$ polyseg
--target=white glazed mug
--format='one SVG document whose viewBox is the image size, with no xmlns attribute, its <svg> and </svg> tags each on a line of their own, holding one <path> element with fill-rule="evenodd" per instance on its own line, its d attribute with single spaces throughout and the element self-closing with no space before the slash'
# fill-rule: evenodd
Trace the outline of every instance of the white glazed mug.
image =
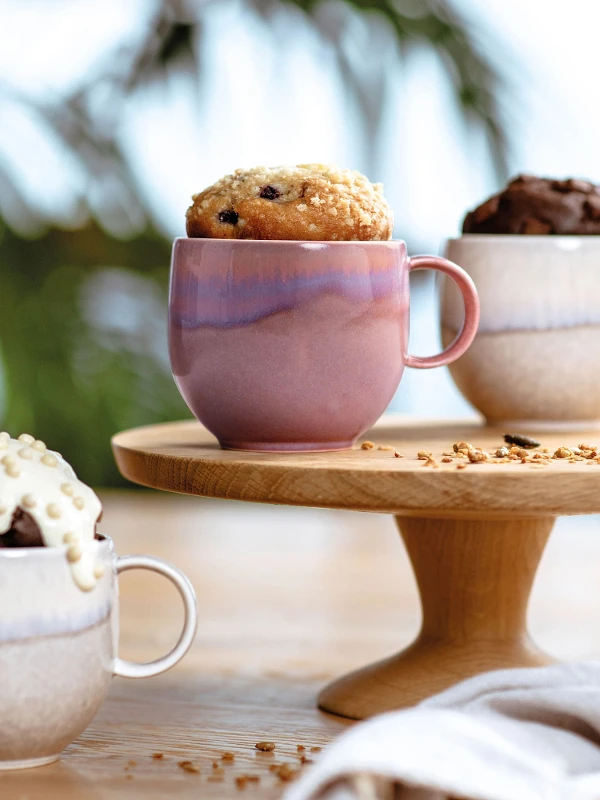
<svg viewBox="0 0 600 800">
<path fill-rule="evenodd" d="M 449 368 L 461 393 L 486 417 L 489 424 L 526 431 L 538 428 L 571 429 L 594 427 L 600 425 L 600 280 L 600 236 L 483 235 L 469 234 L 448 241 L 445 252 L 448 258 L 458 261 L 476 284 L 481 306 L 479 329 L 469 350 Z M 462 321 L 462 304 L 450 281 L 445 280 L 442 298 L 442 331 L 444 344 L 453 340 Z"/>
<path fill-rule="evenodd" d="M 157 675 L 175 665 L 190 648 L 196 631 L 197 615 L 195 594 L 190 582 L 182 572 L 161 559 L 142 555 L 116 557 L 111 539 L 103 537 L 98 550 L 98 559 L 105 572 L 93 590 L 85 593 L 74 583 L 63 548 L 26 548 L 0 549 L 0 770 L 40 766 L 59 759 L 60 752 L 85 729 L 102 705 L 114 675 L 133 678 Z M 136 568 L 151 570 L 168 578 L 181 594 L 185 612 L 183 628 L 178 643 L 166 656 L 149 663 L 128 662 L 117 657 L 118 631 L 118 574 Z"/>
</svg>

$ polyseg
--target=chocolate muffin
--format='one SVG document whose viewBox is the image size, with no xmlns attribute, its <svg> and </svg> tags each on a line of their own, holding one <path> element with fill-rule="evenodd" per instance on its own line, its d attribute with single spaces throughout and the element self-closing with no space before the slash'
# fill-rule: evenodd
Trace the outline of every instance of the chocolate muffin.
<svg viewBox="0 0 600 800">
<path fill-rule="evenodd" d="M 329 165 L 305 164 L 292 167 L 259 167 L 248 170 L 239 170 L 221 179 L 200 193 L 193 196 L 193 202 L 186 214 L 186 229 L 189 237 L 205 238 L 338 241 L 367 241 L 390 240 L 394 223 L 392 212 L 384 196 L 382 184 L 373 184 L 361 173 Z"/>
<path fill-rule="evenodd" d="M 520 175 L 509 183 L 503 191 L 491 197 L 465 216 L 462 232 L 466 234 L 514 234 L 537 235 L 600 235 L 600 187 L 586 180 L 572 178 L 560 180 L 524 175 Z"/>
</svg>

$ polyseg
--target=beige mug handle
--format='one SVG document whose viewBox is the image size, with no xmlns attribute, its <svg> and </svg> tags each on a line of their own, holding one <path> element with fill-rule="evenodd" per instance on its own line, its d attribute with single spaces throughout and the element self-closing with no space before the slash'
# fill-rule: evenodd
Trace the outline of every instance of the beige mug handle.
<svg viewBox="0 0 600 800">
<path fill-rule="evenodd" d="M 145 663 L 138 663 L 116 658 L 114 672 L 116 676 L 131 678 L 142 678 L 154 676 L 166 671 L 177 664 L 184 656 L 190 648 L 195 636 L 197 625 L 197 605 L 195 593 L 191 583 L 183 572 L 162 559 L 144 555 L 131 555 L 117 558 L 116 570 L 118 575 L 126 571 L 134 569 L 144 569 L 152 571 L 164 576 L 174 584 L 183 600 L 184 610 L 184 621 L 183 628 L 177 643 L 169 653 L 159 659 Z"/>
</svg>

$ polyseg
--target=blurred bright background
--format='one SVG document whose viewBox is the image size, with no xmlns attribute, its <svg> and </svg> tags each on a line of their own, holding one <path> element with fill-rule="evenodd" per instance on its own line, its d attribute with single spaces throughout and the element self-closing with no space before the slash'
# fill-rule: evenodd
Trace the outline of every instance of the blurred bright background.
<svg viewBox="0 0 600 800">
<path fill-rule="evenodd" d="M 166 296 L 170 239 L 184 233 L 184 213 L 192 194 L 239 166 L 320 161 L 356 168 L 383 183 L 396 215 L 395 237 L 407 239 L 410 252 L 440 252 L 445 238 L 458 234 L 464 213 L 518 172 L 600 179 L 596 53 L 600 6 L 595 0 L 573 0 L 568 4 L 530 0 L 194 0 L 0 0 L 0 425 L 15 434 L 29 429 L 74 462 L 82 478 L 99 486 L 120 484 L 108 440 L 120 428 L 189 416 L 170 377 L 166 347 Z M 472 414 L 445 371 L 408 371 L 391 409 L 435 416 Z M 420 355 L 440 349 L 434 280 L 419 274 L 413 285 L 411 349 Z"/>
</svg>

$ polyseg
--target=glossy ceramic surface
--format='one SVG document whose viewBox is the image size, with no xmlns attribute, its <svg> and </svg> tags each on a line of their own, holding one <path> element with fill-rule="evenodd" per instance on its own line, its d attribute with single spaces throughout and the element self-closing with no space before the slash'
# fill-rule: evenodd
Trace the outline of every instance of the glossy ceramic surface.
<svg viewBox="0 0 600 800">
<path fill-rule="evenodd" d="M 600 236 L 534 236 L 466 235 L 448 242 L 446 252 L 449 258 L 458 259 L 477 285 L 481 303 L 481 321 L 475 341 L 465 356 L 451 367 L 451 373 L 461 392 L 491 423 L 522 427 L 588 428 L 600 422 L 600 380 L 597 369 L 600 354 Z M 461 321 L 460 301 L 450 282 L 445 282 L 442 305 L 443 341 L 452 340 Z"/>
<path fill-rule="evenodd" d="M 92 591 L 82 591 L 72 578 L 64 548 L 20 548 L 0 550 L 0 742 L 0 770 L 39 766 L 57 759 L 61 751 L 85 729 L 99 709 L 107 693 L 113 673 L 133 677 L 156 674 L 167 669 L 182 657 L 190 646 L 196 626 L 195 600 L 190 584 L 182 574 L 165 562 L 144 555 L 117 559 L 110 539 L 104 539 L 99 545 L 98 562 L 105 571 Z M 180 641 L 173 651 L 158 662 L 137 665 L 118 660 L 118 599 L 117 574 L 134 566 L 159 571 L 175 583 L 183 597 L 186 609 L 186 620 Z"/>
<path fill-rule="evenodd" d="M 476 330 L 478 310 L 475 289 L 457 266 L 431 256 L 408 260 L 404 242 L 318 242 L 176 239 L 173 250 L 170 295 L 169 343 L 173 374 L 183 396 L 193 413 L 219 440 L 223 448 L 286 451 L 323 451 L 347 448 L 375 422 L 388 405 L 399 384 L 405 365 L 433 367 L 457 357 L 468 345 Z M 409 269 L 425 267 L 440 269 L 459 281 L 468 303 L 467 323 L 459 341 L 444 355 L 421 360 L 407 355 L 409 324 Z"/>
</svg>

